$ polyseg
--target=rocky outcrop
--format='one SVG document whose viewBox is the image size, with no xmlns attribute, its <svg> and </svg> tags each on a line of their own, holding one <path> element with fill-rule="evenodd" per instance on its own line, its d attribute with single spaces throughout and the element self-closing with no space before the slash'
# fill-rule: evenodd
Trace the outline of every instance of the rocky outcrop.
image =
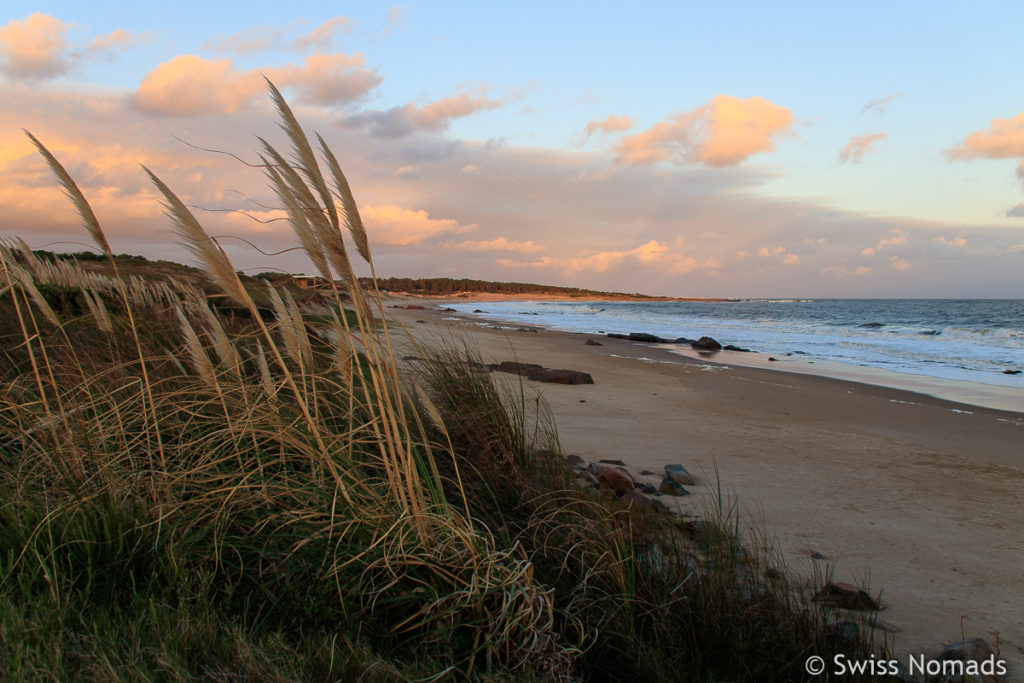
<svg viewBox="0 0 1024 683">
<path fill-rule="evenodd" d="M 696 341 L 691 343 L 692 348 L 699 350 L 720 350 L 723 348 L 721 344 L 713 338 L 707 336 L 703 336 Z"/>
<path fill-rule="evenodd" d="M 815 599 L 821 602 L 825 602 L 842 609 L 875 611 L 879 609 L 879 604 L 866 592 L 851 584 L 840 582 L 832 582 L 827 584 L 816 594 Z"/>
<path fill-rule="evenodd" d="M 548 383 L 554 383 L 570 385 L 595 384 L 591 374 L 579 371 L 562 369 L 549 369 L 537 364 L 529 364 L 510 361 L 504 361 L 499 364 L 487 366 L 488 370 L 497 371 L 523 376 L 531 380 Z"/>
<path fill-rule="evenodd" d="M 624 471 L 615 467 L 606 467 L 597 474 L 598 483 L 602 489 L 610 489 L 614 491 L 617 497 L 621 497 L 629 493 L 633 492 L 634 488 L 632 478 Z"/>
<path fill-rule="evenodd" d="M 695 486 L 697 483 L 695 477 L 687 471 L 683 465 L 679 464 L 671 464 L 664 467 L 666 477 L 675 481 L 684 486 Z"/>
<path fill-rule="evenodd" d="M 689 492 L 679 483 L 673 479 L 667 477 L 662 480 L 658 490 L 663 494 L 675 496 L 684 496 L 689 495 Z"/>
<path fill-rule="evenodd" d="M 603 346 L 603 344 L 592 339 L 588 339 L 585 341 L 585 345 L 592 346 Z"/>
</svg>

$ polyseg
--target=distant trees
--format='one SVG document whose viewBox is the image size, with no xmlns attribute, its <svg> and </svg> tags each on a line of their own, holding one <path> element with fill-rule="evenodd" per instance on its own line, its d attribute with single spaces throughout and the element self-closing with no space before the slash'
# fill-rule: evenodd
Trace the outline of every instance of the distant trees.
<svg viewBox="0 0 1024 683">
<path fill-rule="evenodd" d="M 526 283 L 485 281 L 463 278 L 413 278 L 391 277 L 389 278 L 377 278 L 380 289 L 385 291 L 415 293 L 429 295 L 449 295 L 466 292 L 471 293 L 522 294 L 556 294 L 568 296 L 584 296 L 607 295 L 612 293 L 578 288 Z M 372 286 L 372 281 L 368 278 L 360 278 L 361 283 L 365 286 Z"/>
</svg>

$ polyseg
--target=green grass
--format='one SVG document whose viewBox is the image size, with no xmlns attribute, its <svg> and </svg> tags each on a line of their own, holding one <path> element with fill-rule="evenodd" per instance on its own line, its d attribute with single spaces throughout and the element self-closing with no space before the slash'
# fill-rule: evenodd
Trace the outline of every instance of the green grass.
<svg viewBox="0 0 1024 683">
<path fill-rule="evenodd" d="M 339 282 L 323 301 L 297 301 L 289 291 L 243 280 L 170 189 L 152 176 L 177 229 L 224 297 L 211 300 L 204 286 L 142 280 L 144 263 L 127 278 L 75 183 L 39 144 L 107 261 L 104 274 L 88 263 L 41 258 L 16 243 L 0 249 L 0 655 L 12 680 L 56 679 L 381 680 L 468 678 L 484 680 L 801 680 L 807 653 L 866 652 L 870 641 L 836 642 L 829 637 L 827 608 L 807 598 L 768 542 L 743 527 L 734 507 L 720 496 L 697 537 L 678 517 L 622 504 L 576 486 L 545 404 L 529 398 L 521 383 L 496 384 L 471 349 L 457 342 L 427 348 L 418 374 L 399 370 L 377 290 L 358 287 L 342 233 L 350 232 L 360 257 L 373 264 L 347 182 L 324 144 L 318 158 L 277 91 L 272 91 L 292 147 L 290 160 L 264 142 L 268 178 L 307 253 L 326 281 Z"/>
</svg>

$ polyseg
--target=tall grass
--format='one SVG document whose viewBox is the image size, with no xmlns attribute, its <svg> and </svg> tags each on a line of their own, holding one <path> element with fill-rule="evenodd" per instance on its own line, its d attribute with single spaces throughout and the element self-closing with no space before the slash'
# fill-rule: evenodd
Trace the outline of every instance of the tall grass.
<svg viewBox="0 0 1024 683">
<path fill-rule="evenodd" d="M 518 385 L 497 386 L 468 347 L 451 344 L 430 350 L 419 374 L 404 373 L 395 357 L 380 292 L 359 287 L 346 243 L 373 269 L 368 237 L 340 164 L 320 137 L 318 156 L 280 92 L 269 86 L 291 149 L 287 154 L 261 140 L 267 178 L 311 262 L 330 284 L 331 315 L 309 315 L 285 290 L 246 286 L 223 251 L 172 189 L 147 169 L 173 225 L 227 302 L 214 307 L 200 289 L 122 279 L 98 218 L 60 162 L 32 137 L 112 268 L 113 277 L 98 276 L 69 261 L 44 262 L 18 241 L 0 249 L 0 654 L 13 678 L 185 678 L 306 680 L 436 678 L 614 679 L 643 676 L 652 680 L 785 679 L 802 670 L 802 654 L 833 649 L 820 608 L 797 597 L 778 563 L 762 552 L 739 554 L 740 535 L 730 511 L 718 510 L 714 531 L 692 540 L 678 519 L 593 496 L 579 487 L 561 454 L 550 415 Z"/>
</svg>

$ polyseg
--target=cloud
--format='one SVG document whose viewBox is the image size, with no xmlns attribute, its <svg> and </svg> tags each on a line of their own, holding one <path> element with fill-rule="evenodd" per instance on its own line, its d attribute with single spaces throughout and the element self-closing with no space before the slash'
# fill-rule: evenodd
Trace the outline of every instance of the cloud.
<svg viewBox="0 0 1024 683">
<path fill-rule="evenodd" d="M 859 136 L 852 136 L 850 140 L 844 148 L 838 152 L 838 158 L 841 164 L 848 161 L 854 163 L 861 163 L 865 155 L 874 150 L 875 143 L 883 141 L 887 139 L 886 133 L 876 133 Z"/>
<path fill-rule="evenodd" d="M 903 96 L 903 93 L 896 93 L 885 96 L 876 97 L 862 107 L 861 114 L 870 113 L 877 115 L 885 113 L 891 103 Z"/>
<path fill-rule="evenodd" d="M 596 134 L 607 135 L 625 131 L 632 127 L 636 122 L 636 118 L 627 116 L 611 115 L 602 120 L 592 120 L 587 123 L 584 132 L 584 139 L 588 139 Z"/>
<path fill-rule="evenodd" d="M 210 60 L 194 55 L 181 55 L 162 63 L 144 76 L 138 88 L 131 97 L 132 105 L 143 112 L 173 116 L 188 116 L 213 113 L 231 113 L 248 104 L 256 94 L 264 92 L 266 84 L 256 71 L 242 72 L 236 71 L 230 58 Z"/>
<path fill-rule="evenodd" d="M 236 70 L 231 58 L 209 59 L 194 55 L 181 55 L 161 64 L 146 74 L 130 100 L 134 107 L 148 113 L 172 116 L 187 116 L 216 113 L 231 113 L 248 105 L 256 95 L 263 95 L 266 89 L 263 73 L 282 88 L 292 87 L 299 102 L 326 105 L 348 102 L 360 98 L 383 79 L 373 70 L 364 68 L 363 55 L 327 54 L 316 53 L 306 57 L 302 64 L 265 69 L 261 72 Z"/>
<path fill-rule="evenodd" d="M 962 237 L 958 237 L 950 239 L 943 236 L 940 236 L 933 239 L 941 245 L 959 249 L 965 249 L 967 245 L 967 240 Z"/>
<path fill-rule="evenodd" d="M 523 253 L 534 253 L 543 251 L 547 248 L 531 240 L 523 242 L 519 241 L 512 241 L 502 236 L 492 240 L 476 241 L 467 241 L 445 244 L 444 247 L 467 251 L 480 252 L 501 251 Z"/>
<path fill-rule="evenodd" d="M 351 27 L 351 20 L 340 15 L 327 20 L 315 29 L 307 34 L 301 35 L 294 39 L 290 48 L 297 51 L 304 51 L 312 49 L 327 50 L 331 48 L 337 31 L 349 31 Z"/>
<path fill-rule="evenodd" d="M 624 137 L 616 147 L 619 163 L 632 164 L 650 164 L 668 160 L 700 163 L 710 166 L 734 166 L 756 153 L 771 152 L 774 148 L 773 139 L 787 132 L 794 120 L 791 112 L 758 96 L 743 100 L 727 95 L 718 95 L 705 104 L 692 110 L 673 115 L 640 133 Z"/>
<path fill-rule="evenodd" d="M 832 266 L 826 267 L 821 270 L 821 274 L 826 275 L 831 275 L 840 277 L 855 276 L 866 276 L 872 272 L 872 268 L 867 266 L 861 266 L 853 268 L 844 265 L 842 266 Z"/>
<path fill-rule="evenodd" d="M 75 45 L 67 40 L 66 33 L 76 25 L 42 13 L 35 13 L 24 19 L 11 21 L 0 28 L 0 72 L 13 80 L 32 82 L 64 75 L 89 58 L 106 56 L 114 50 L 128 48 L 150 40 L 149 34 L 135 34 L 122 29 L 117 29 L 106 35 L 97 35 L 85 45 Z"/>
<path fill-rule="evenodd" d="M 58 76 L 67 72 L 72 67 L 72 60 L 69 54 L 69 45 L 64 35 L 71 26 L 52 16 L 36 12 L 23 20 L 12 20 L 0 29 L 0 70 L 10 78 L 31 81 Z"/>
<path fill-rule="evenodd" d="M 912 269 L 912 264 L 907 260 L 895 255 L 890 257 L 889 262 L 892 269 L 899 272 L 903 272 Z"/>
<path fill-rule="evenodd" d="M 428 239 L 442 234 L 455 233 L 462 233 L 475 230 L 478 226 L 474 224 L 464 226 L 451 219 L 432 219 L 426 210 L 411 210 L 395 205 L 363 205 L 359 210 L 366 226 L 372 244 L 387 246 L 415 246 L 423 244 Z"/>
<path fill-rule="evenodd" d="M 302 53 L 314 49 L 324 51 L 328 50 L 333 46 L 335 34 L 339 31 L 349 31 L 352 23 L 350 19 L 339 15 L 329 19 L 308 33 L 301 34 L 289 40 L 285 37 L 297 26 L 304 22 L 297 22 L 285 27 L 255 26 L 227 36 L 218 37 L 203 44 L 203 49 L 219 54 L 230 53 L 242 55 L 277 49 Z"/>
<path fill-rule="evenodd" d="M 332 105 L 350 102 L 360 99 L 384 80 L 375 70 L 366 68 L 364 56 L 360 54 L 348 55 L 343 53 L 327 54 L 316 53 L 306 57 L 301 66 L 292 65 L 264 70 L 268 77 L 280 86 L 293 88 L 299 101 L 309 104 Z"/>
<path fill-rule="evenodd" d="M 1024 202 L 1013 207 L 1006 212 L 1006 217 L 1024 217 Z"/>
<path fill-rule="evenodd" d="M 1014 117 L 1009 119 L 996 118 L 991 121 L 988 129 L 974 132 L 967 136 L 962 143 L 946 151 L 948 160 L 960 160 L 981 158 L 996 159 L 1016 158 L 1020 160 L 1016 173 L 1020 179 L 1024 182 L 1024 110 Z"/>
<path fill-rule="evenodd" d="M 445 130 L 453 118 L 465 117 L 480 111 L 495 109 L 504 105 L 508 99 L 492 99 L 487 96 L 487 87 L 479 86 L 471 92 L 464 92 L 421 106 L 409 103 L 386 110 L 367 111 L 346 117 L 341 122 L 348 127 L 368 127 L 371 135 L 382 138 L 400 138 L 420 131 L 437 132 Z"/>
<path fill-rule="evenodd" d="M 533 261 L 525 262 L 503 259 L 498 262 L 507 267 L 552 268 L 569 275 L 580 273 L 605 274 L 632 269 L 649 269 L 672 275 L 683 274 L 698 267 L 698 261 L 694 258 L 673 251 L 665 244 L 655 239 L 631 249 L 625 250 L 585 251 L 576 256 L 568 258 L 556 258 L 545 256 Z"/>
<path fill-rule="evenodd" d="M 481 169 L 477 166 L 472 164 L 468 164 L 460 170 L 460 174 L 465 175 L 478 175 L 481 173 Z"/>
</svg>

